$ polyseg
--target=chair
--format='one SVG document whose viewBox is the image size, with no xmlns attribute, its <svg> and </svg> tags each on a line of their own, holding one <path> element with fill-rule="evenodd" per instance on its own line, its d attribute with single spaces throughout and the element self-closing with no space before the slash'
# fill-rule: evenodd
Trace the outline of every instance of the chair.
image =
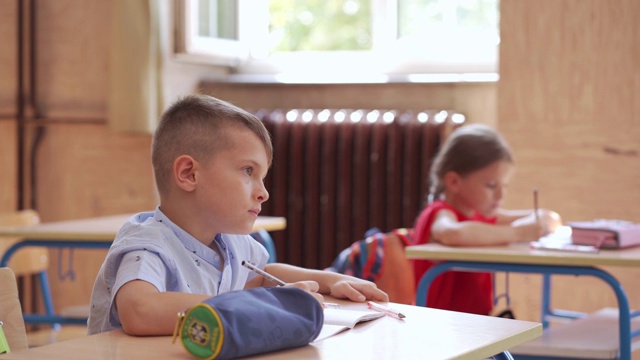
<svg viewBox="0 0 640 360">
<path fill-rule="evenodd" d="M 378 287 L 389 295 L 389 301 L 406 304 L 414 304 L 415 298 L 413 269 L 410 262 L 404 255 L 404 247 L 412 243 L 413 229 L 409 228 L 395 229 L 385 233 L 374 227 L 365 234 L 365 239 L 355 241 L 352 245 L 341 252 L 327 270 L 346 274 L 374 282 Z"/>
<path fill-rule="evenodd" d="M 39 280 L 41 290 L 45 308 L 47 313 L 54 313 L 47 273 L 49 262 L 48 249 L 40 247 L 29 247 L 18 250 L 11 258 L 8 265 L 17 277 L 23 277 L 28 281 L 30 276 L 37 275 Z M 38 213 L 34 210 L 29 209 L 8 213 L 0 214 L 0 227 L 15 227 L 37 225 L 40 221 Z M 10 237 L 0 237 L 0 256 L 6 252 L 8 248 L 17 242 L 20 238 Z M 25 292 L 29 292 L 29 287 L 25 286 Z M 26 301 L 23 295 L 23 302 Z"/>
<path fill-rule="evenodd" d="M 22 310 L 18 294 L 17 283 L 14 272 L 9 267 L 4 267 L 0 269 L 0 296 L 0 319 L 3 323 L 2 327 L 8 343 L 10 350 L 16 350 L 23 349 L 28 347 L 25 324 L 22 315 Z"/>
<path fill-rule="evenodd" d="M 250 234 L 253 238 L 264 246 L 269 254 L 269 258 L 268 263 L 273 263 L 277 262 L 277 258 L 275 245 L 273 240 L 269 233 L 265 229 L 261 229 L 257 231 Z"/>
</svg>

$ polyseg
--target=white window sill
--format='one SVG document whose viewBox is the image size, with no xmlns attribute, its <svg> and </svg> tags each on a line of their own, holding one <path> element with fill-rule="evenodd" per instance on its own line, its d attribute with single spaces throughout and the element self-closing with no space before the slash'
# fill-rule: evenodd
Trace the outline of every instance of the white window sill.
<svg viewBox="0 0 640 360">
<path fill-rule="evenodd" d="M 374 84 L 397 83 L 478 83 L 496 82 L 500 79 L 498 73 L 444 73 L 422 74 L 390 74 L 368 75 L 360 75 L 356 74 L 333 76 L 321 74 L 292 74 L 283 73 L 279 74 L 239 74 L 217 75 L 208 78 L 207 80 L 222 83 L 284 84 Z"/>
</svg>

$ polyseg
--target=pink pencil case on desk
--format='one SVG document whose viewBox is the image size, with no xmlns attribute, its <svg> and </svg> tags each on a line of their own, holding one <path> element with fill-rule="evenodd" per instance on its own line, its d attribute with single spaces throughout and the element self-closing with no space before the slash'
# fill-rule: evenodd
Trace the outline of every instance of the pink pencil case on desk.
<svg viewBox="0 0 640 360">
<path fill-rule="evenodd" d="M 590 245 L 604 249 L 610 249 L 623 248 L 640 245 L 640 224 L 635 223 L 623 220 L 607 219 L 598 219 L 592 221 L 572 222 L 566 223 L 572 228 L 572 243 L 579 245 Z"/>
</svg>

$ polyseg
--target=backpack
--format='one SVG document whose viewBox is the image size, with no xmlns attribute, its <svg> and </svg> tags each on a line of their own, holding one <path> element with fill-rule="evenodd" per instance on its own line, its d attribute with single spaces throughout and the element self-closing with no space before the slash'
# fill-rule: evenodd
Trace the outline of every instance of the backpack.
<svg viewBox="0 0 640 360">
<path fill-rule="evenodd" d="M 385 233 L 376 228 L 366 231 L 364 239 L 356 241 L 338 255 L 331 266 L 327 270 L 349 275 L 376 283 L 377 287 L 389 294 L 389 301 L 398 303 L 415 304 L 415 287 L 413 269 L 410 262 L 404 255 L 404 248 L 413 242 L 413 228 L 399 228 Z"/>
</svg>

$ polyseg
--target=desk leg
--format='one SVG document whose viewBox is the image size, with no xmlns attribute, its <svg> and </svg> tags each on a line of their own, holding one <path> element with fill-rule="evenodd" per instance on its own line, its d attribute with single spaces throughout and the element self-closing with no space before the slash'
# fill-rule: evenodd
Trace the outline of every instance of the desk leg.
<svg viewBox="0 0 640 360">
<path fill-rule="evenodd" d="M 416 305 L 421 306 L 426 306 L 426 301 L 429 286 L 436 277 L 447 271 L 483 271 L 494 272 L 498 271 L 528 273 L 545 274 L 574 275 L 584 275 L 593 276 L 601 279 L 609 285 L 616 295 L 618 301 L 619 313 L 620 357 L 621 360 L 631 360 L 631 337 L 630 308 L 627 296 L 621 284 L 612 275 L 598 268 L 590 267 L 520 264 L 491 263 L 479 262 L 451 261 L 447 261 L 436 264 L 425 273 L 420 280 L 416 292 Z"/>
<path fill-rule="evenodd" d="M 511 355 L 509 351 L 505 350 L 504 352 L 497 354 L 492 357 L 495 360 L 514 360 L 513 356 Z"/>
</svg>

